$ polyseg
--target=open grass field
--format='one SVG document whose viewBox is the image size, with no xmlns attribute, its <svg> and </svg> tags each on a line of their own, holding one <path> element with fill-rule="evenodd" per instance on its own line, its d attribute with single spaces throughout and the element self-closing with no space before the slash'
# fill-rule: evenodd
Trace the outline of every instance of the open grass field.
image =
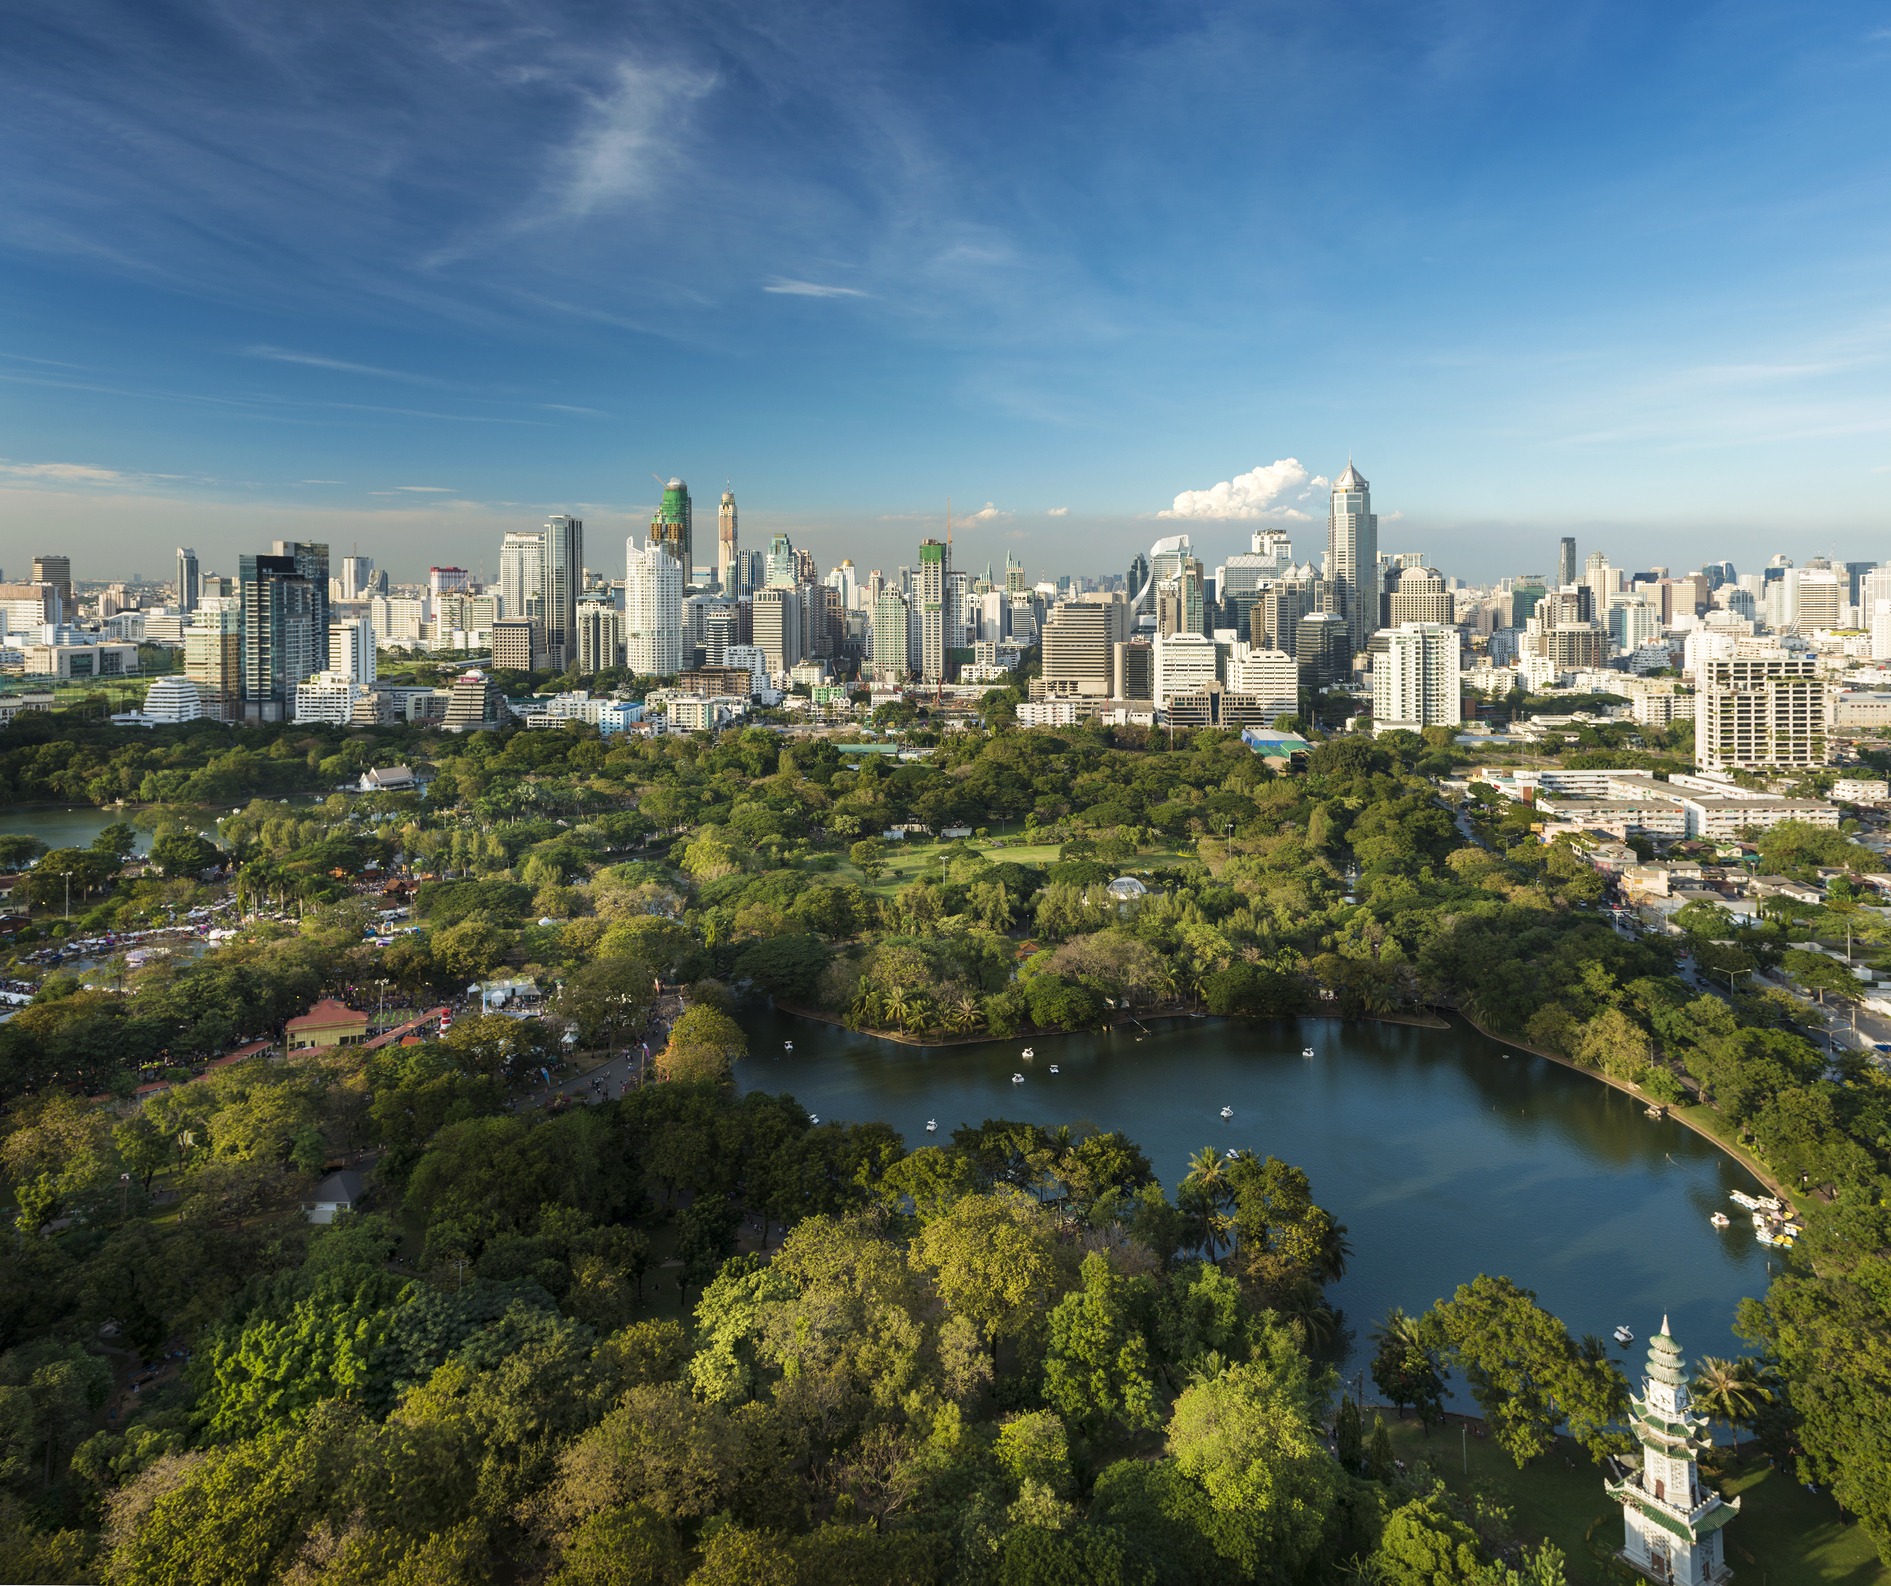
<svg viewBox="0 0 1891 1586">
<path fill-rule="evenodd" d="M 1610 1549 L 1620 1543 L 1621 1514 L 1603 1492 L 1601 1472 L 1578 1445 L 1560 1438 L 1555 1449 L 1521 1470 L 1489 1440 L 1462 1436 L 1458 1420 L 1425 1436 L 1416 1421 L 1399 1422 L 1384 1411 L 1395 1454 L 1408 1463 L 1425 1459 L 1454 1492 L 1464 1494 L 1473 1486 L 1510 1509 L 1518 1534 L 1530 1540 L 1551 1540 L 1568 1556 L 1570 1586 L 1611 1586 L 1633 1577 L 1613 1570 L 1595 1556 L 1590 1538 Z M 1707 1477 L 1724 1495 L 1742 1498 L 1742 1513 L 1726 1530 L 1727 1558 L 1739 1586 L 1891 1586 L 1891 1576 L 1861 1528 L 1843 1519 L 1829 1496 L 1809 1493 L 1757 1457 L 1743 1459 L 1728 1475 Z M 1468 1443 L 1469 1477 L 1461 1456 Z"/>
<path fill-rule="evenodd" d="M 877 880 L 869 880 L 856 866 L 845 860 L 836 873 L 883 897 L 889 897 L 937 863 L 943 847 L 960 847 L 924 840 L 915 844 L 887 843 L 885 853 L 885 869 Z M 1019 837 L 1000 837 L 966 842 L 962 845 L 997 862 L 1008 861 L 1026 865 L 1045 866 L 1058 860 L 1062 843 L 1026 843 Z M 1119 869 L 1131 873 L 1174 866 L 1196 857 L 1193 847 L 1160 846 L 1139 851 L 1134 858 L 1123 862 Z"/>
</svg>

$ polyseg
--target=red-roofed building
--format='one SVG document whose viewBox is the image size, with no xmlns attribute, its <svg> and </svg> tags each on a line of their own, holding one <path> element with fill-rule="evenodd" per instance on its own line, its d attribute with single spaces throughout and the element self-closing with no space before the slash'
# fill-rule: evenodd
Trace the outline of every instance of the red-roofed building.
<svg viewBox="0 0 1891 1586">
<path fill-rule="evenodd" d="M 285 1050 L 290 1054 L 361 1044 L 366 1038 L 371 1019 L 367 1013 L 355 1010 L 334 999 L 324 998 L 315 1003 L 307 1013 L 285 1022 Z"/>
</svg>

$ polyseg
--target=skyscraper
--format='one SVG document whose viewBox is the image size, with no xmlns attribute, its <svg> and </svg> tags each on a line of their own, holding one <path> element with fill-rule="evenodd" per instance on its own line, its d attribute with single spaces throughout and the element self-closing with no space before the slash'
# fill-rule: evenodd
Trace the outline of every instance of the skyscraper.
<svg viewBox="0 0 1891 1586">
<path fill-rule="evenodd" d="M 370 598 L 374 579 L 374 563 L 372 558 L 356 554 L 341 558 L 339 565 L 338 588 L 340 601 L 351 602 Z"/>
<path fill-rule="evenodd" d="M 641 549 L 632 538 L 627 545 L 624 622 L 625 664 L 630 671 L 647 676 L 671 676 L 683 669 L 683 572 L 674 552 L 675 542 L 651 538 Z"/>
<path fill-rule="evenodd" d="M 298 576 L 308 585 L 316 651 L 316 671 L 328 667 L 329 609 L 329 547 L 326 542 L 278 541 L 273 546 L 275 556 L 292 558 Z M 291 683 L 287 697 L 293 703 L 294 689 Z"/>
<path fill-rule="evenodd" d="M 533 651 L 537 654 L 543 654 L 546 611 L 545 592 L 545 536 L 542 532 L 510 531 L 505 534 L 500 551 L 499 573 L 501 601 L 505 620 L 531 622 L 534 630 Z"/>
<path fill-rule="evenodd" d="M 768 588 L 792 588 L 798 579 L 798 556 L 787 533 L 776 533 L 771 540 L 766 560 L 765 584 Z"/>
<path fill-rule="evenodd" d="M 797 665 L 802 657 L 800 626 L 800 601 L 794 588 L 771 584 L 755 592 L 752 603 L 752 629 L 754 646 L 763 652 L 766 666 L 771 674 L 779 674 Z"/>
<path fill-rule="evenodd" d="M 576 664 L 576 605 L 582 582 L 582 521 L 566 515 L 555 515 L 546 520 L 543 531 L 544 542 L 545 644 L 547 665 L 562 671 Z"/>
<path fill-rule="evenodd" d="M 32 557 L 32 582 L 49 584 L 57 591 L 61 608 L 58 620 L 69 623 L 75 620 L 76 610 L 71 581 L 70 559 L 67 555 L 47 554 Z"/>
<path fill-rule="evenodd" d="M 199 561 L 194 549 L 179 546 L 177 550 L 177 610 L 186 616 L 198 609 L 202 594 L 202 585 Z"/>
<path fill-rule="evenodd" d="M 896 589 L 887 588 L 881 590 L 873 600 L 871 637 L 873 677 L 880 683 L 896 683 L 905 676 L 908 645 L 908 609 L 906 600 Z"/>
<path fill-rule="evenodd" d="M 577 608 L 578 670 L 583 675 L 590 676 L 601 670 L 616 668 L 621 664 L 623 648 L 623 615 L 610 599 L 593 596 L 580 601 Z"/>
<path fill-rule="evenodd" d="M 1394 626 L 1376 637 L 1372 669 L 1374 732 L 1402 729 L 1417 731 L 1429 726 L 1457 726 L 1461 720 L 1460 683 L 1460 635 L 1453 625 L 1413 620 Z"/>
<path fill-rule="evenodd" d="M 920 676 L 926 683 L 937 683 L 946 681 L 948 662 L 948 578 L 947 545 L 935 539 L 928 539 L 919 544 L 920 561 L 915 587 L 919 628 Z"/>
<path fill-rule="evenodd" d="M 1565 536 L 1560 539 L 1557 579 L 1558 586 L 1571 584 L 1577 581 L 1577 551 L 1576 542 L 1573 536 Z"/>
<path fill-rule="evenodd" d="M 1127 575 L 1127 592 L 1130 599 L 1135 602 L 1150 580 L 1150 562 L 1146 555 L 1138 553 L 1131 560 Z"/>
<path fill-rule="evenodd" d="M 1354 654 L 1364 650 L 1378 620 L 1379 577 L 1376 515 L 1371 510 L 1370 485 L 1349 459 L 1348 467 L 1331 489 L 1327 577 L 1334 583 L 1339 615 L 1346 621 L 1348 641 Z"/>
<path fill-rule="evenodd" d="M 263 724 L 289 719 L 298 683 L 324 669 L 328 634 L 316 632 L 317 613 L 326 611 L 326 569 L 324 564 L 321 602 L 294 554 L 244 555 L 238 560 L 241 609 L 242 707 L 244 720 Z"/>
<path fill-rule="evenodd" d="M 718 513 L 718 544 L 717 577 L 719 586 L 724 594 L 733 597 L 745 592 L 737 586 L 739 561 L 738 556 L 738 524 L 736 503 L 732 492 L 725 490 L 721 498 Z"/>
<path fill-rule="evenodd" d="M 685 584 L 690 580 L 693 566 L 692 506 L 687 486 L 680 477 L 672 477 L 665 486 L 657 513 L 651 522 L 649 538 L 653 541 L 669 544 L 684 574 Z M 731 528 L 733 529 L 733 497 L 727 497 Z"/>
<path fill-rule="evenodd" d="M 1389 625 L 1394 628 L 1406 623 L 1452 624 L 1454 617 L 1454 602 L 1442 576 L 1437 570 L 1420 566 L 1405 569 L 1398 574 L 1398 582 L 1389 598 Z"/>
<path fill-rule="evenodd" d="M 366 619 L 352 618 L 332 625 L 328 645 L 331 672 L 355 684 L 370 685 L 375 681 L 377 673 L 376 642 L 371 622 Z"/>
</svg>

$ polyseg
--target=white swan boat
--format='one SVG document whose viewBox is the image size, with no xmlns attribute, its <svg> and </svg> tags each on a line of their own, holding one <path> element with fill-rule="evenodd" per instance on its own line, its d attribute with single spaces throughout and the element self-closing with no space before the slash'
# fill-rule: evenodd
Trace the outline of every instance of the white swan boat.
<svg viewBox="0 0 1891 1586">
<path fill-rule="evenodd" d="M 1316 1056 L 1316 1052 L 1313 1047 L 1309 1046 L 1302 1049 L 1301 1057 L 1306 1058 L 1312 1058 Z"/>
<path fill-rule="evenodd" d="M 1011 1078 L 1011 1082 L 1015 1085 L 1024 1083 L 1024 1077 L 1022 1073 L 1015 1071 Z"/>
<path fill-rule="evenodd" d="M 1730 1225 L 1730 1219 L 1723 1213 L 1717 1211 L 1710 1216 L 1710 1223 L 1717 1228 L 1724 1228 Z"/>
<path fill-rule="evenodd" d="M 1626 1347 L 1634 1342 L 1635 1336 L 1630 1328 L 1625 1325 L 1618 1325 L 1613 1332 L 1613 1336 L 1618 1344 Z"/>
<path fill-rule="evenodd" d="M 1034 1047 L 1027 1047 L 1022 1050 L 1022 1056 L 1027 1060 L 1033 1059 L 1035 1055 Z"/>
<path fill-rule="evenodd" d="M 936 1132 L 938 1128 L 937 1119 L 929 1119 L 925 1126 L 926 1132 Z"/>
<path fill-rule="evenodd" d="M 1224 1105 L 1220 1110 L 1220 1116 L 1224 1119 L 1232 1119 L 1234 1115 L 1234 1109 L 1228 1105 Z"/>
<path fill-rule="evenodd" d="M 1051 1064 L 1048 1071 L 1052 1075 L 1057 1075 L 1061 1072 L 1059 1065 Z"/>
</svg>

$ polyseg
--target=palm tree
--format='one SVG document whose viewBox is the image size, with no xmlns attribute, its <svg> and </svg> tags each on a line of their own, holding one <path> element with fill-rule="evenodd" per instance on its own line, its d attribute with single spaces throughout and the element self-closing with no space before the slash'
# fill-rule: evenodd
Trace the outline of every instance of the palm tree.
<svg viewBox="0 0 1891 1586">
<path fill-rule="evenodd" d="M 1321 1236 L 1319 1250 L 1316 1258 L 1317 1270 L 1321 1282 L 1336 1282 L 1344 1276 L 1352 1251 L 1346 1224 L 1330 1221 Z"/>
<path fill-rule="evenodd" d="M 1288 1323 L 1299 1335 L 1308 1352 L 1313 1353 L 1329 1345 L 1337 1334 L 1340 1320 L 1338 1312 L 1327 1301 L 1319 1284 L 1308 1278 L 1301 1278 L 1292 1285 L 1281 1298 L 1278 1308 Z"/>
<path fill-rule="evenodd" d="M 1762 1405 L 1772 1402 L 1776 1395 L 1764 1369 L 1748 1357 L 1735 1360 L 1709 1356 L 1699 1359 L 1691 1386 L 1692 1397 L 1708 1415 L 1725 1423 L 1734 1437 L 1735 1459 L 1739 1456 L 1739 1427 L 1753 1421 Z"/>
<path fill-rule="evenodd" d="M 1215 1260 L 1217 1243 L 1228 1225 L 1222 1210 L 1229 1190 L 1222 1160 L 1213 1146 L 1205 1146 L 1190 1159 L 1189 1172 L 1182 1183 L 1180 1199 L 1186 1201 L 1200 1228 L 1202 1244 L 1210 1261 Z"/>
</svg>

